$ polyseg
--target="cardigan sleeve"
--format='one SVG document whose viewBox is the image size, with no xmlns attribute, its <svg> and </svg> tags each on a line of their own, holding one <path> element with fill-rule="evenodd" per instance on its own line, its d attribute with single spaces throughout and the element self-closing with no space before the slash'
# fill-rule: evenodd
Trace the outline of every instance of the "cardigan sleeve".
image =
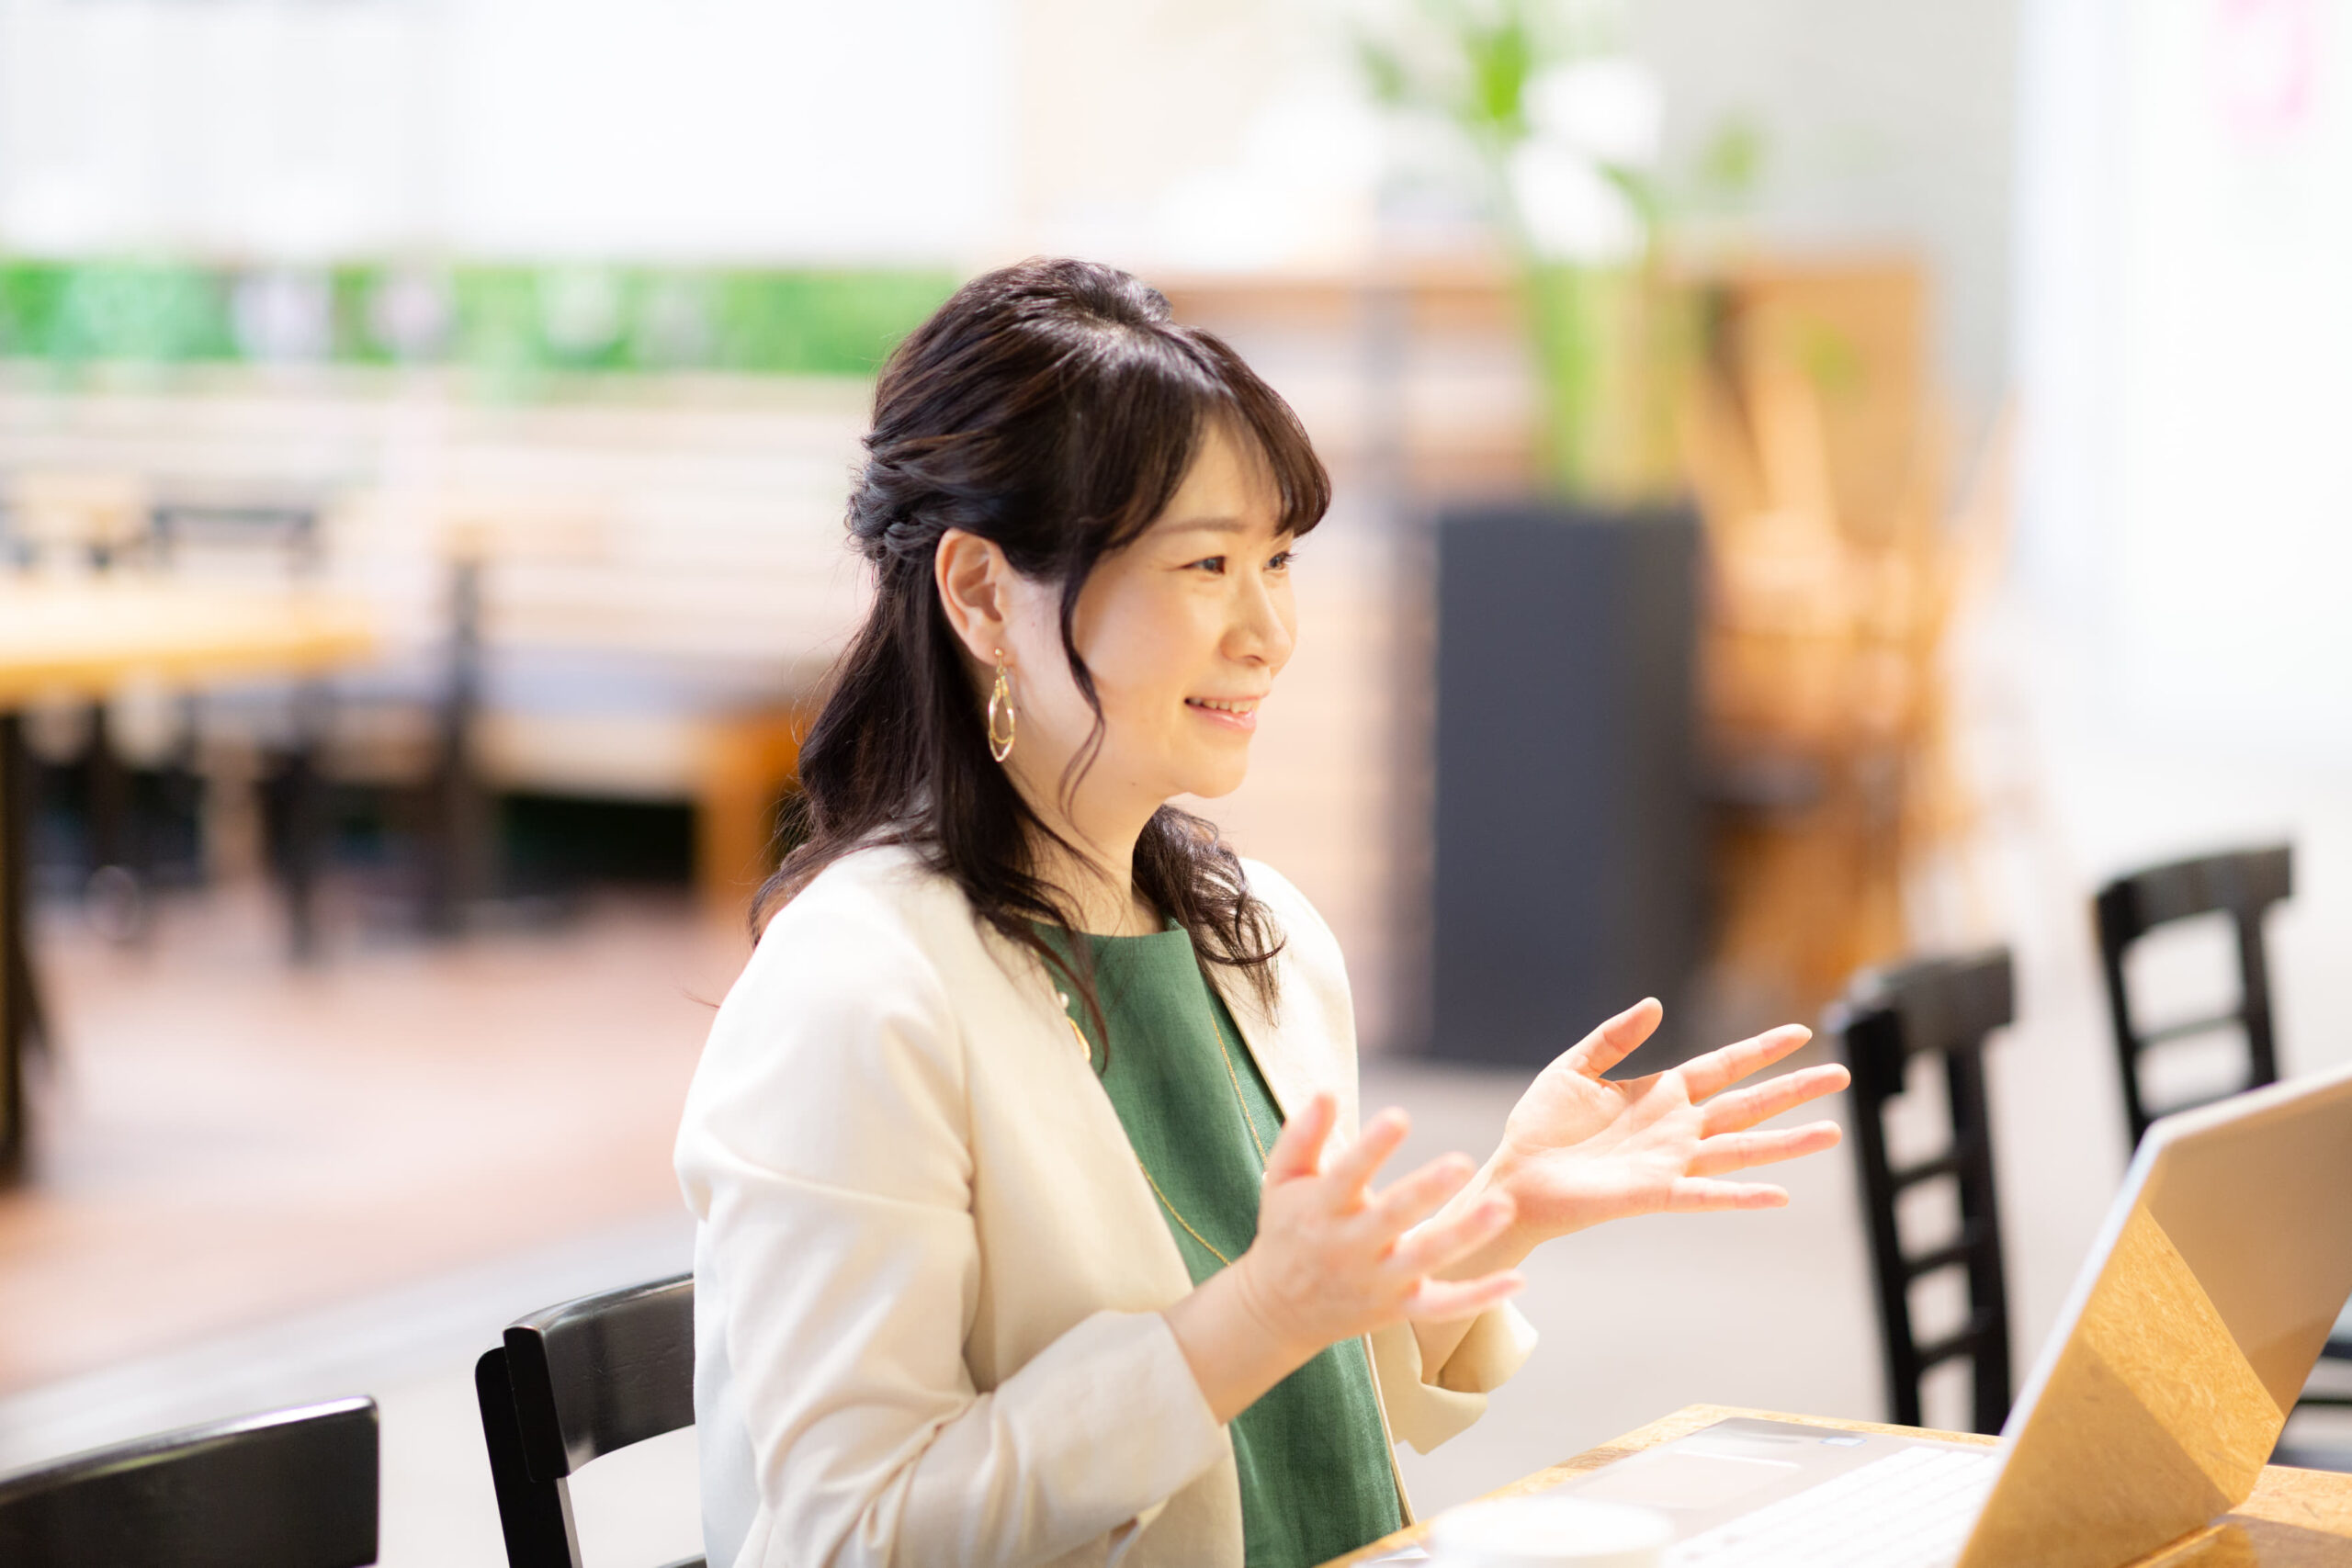
<svg viewBox="0 0 2352 1568">
<path fill-rule="evenodd" d="M 723 1337 L 724 1403 L 747 1437 L 758 1503 L 735 1564 L 1032 1564 L 1094 1545 L 1114 1562 L 1166 1500 L 1225 1454 L 1225 1438 L 1160 1314 L 1099 1312 L 1079 1322 L 990 1391 L 975 1387 L 963 1351 L 976 1309 L 980 1257 L 971 1211 L 973 1178 L 958 1030 L 942 983 L 898 923 L 885 915 L 796 922 L 789 906 L 774 923 L 718 1018 L 689 1099 L 677 1155 L 682 1185 L 701 1224 L 697 1289 L 718 1298 L 705 1316 Z"/>
<path fill-rule="evenodd" d="M 1434 1377 L 1424 1369 L 1418 1337 L 1409 1323 L 1394 1325 L 1369 1337 L 1382 1398 L 1395 1437 L 1426 1453 L 1475 1423 L 1486 1411 L 1488 1393 L 1515 1373 L 1531 1354 L 1537 1337 L 1534 1328 L 1514 1305 L 1507 1303 L 1480 1314 Z"/>
<path fill-rule="evenodd" d="M 1425 1452 L 1458 1434 L 1484 1415 L 1487 1393 L 1514 1375 L 1533 1350 L 1537 1331 L 1515 1305 L 1506 1303 L 1479 1315 L 1441 1368 L 1424 1368 L 1418 1339 L 1409 1324 L 1396 1325 L 1368 1337 L 1381 1395 L 1394 1436 Z M 1331 1042 L 1333 1057 L 1315 1065 L 1318 1085 L 1340 1090 L 1342 1134 L 1352 1136 L 1356 1127 L 1356 1055 L 1352 1004 L 1341 949 L 1321 915 L 1294 884 L 1271 867 L 1253 861 L 1244 863 L 1250 891 L 1266 904 L 1284 933 L 1283 1008 L 1313 1012 L 1314 1025 L 1305 1032 Z"/>
</svg>

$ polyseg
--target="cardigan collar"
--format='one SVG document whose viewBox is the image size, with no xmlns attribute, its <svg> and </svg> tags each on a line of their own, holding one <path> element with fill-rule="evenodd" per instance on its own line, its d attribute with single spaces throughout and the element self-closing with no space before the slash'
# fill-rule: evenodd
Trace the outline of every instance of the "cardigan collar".
<svg viewBox="0 0 2352 1568">
<path fill-rule="evenodd" d="M 1247 1048 L 1285 1122 L 1298 1113 L 1318 1089 L 1314 1075 L 1296 1051 L 1286 1046 L 1281 1024 L 1243 975 L 1227 965 L 1205 965 L 1208 979 L 1227 1007 Z M 977 922 L 989 946 L 1004 956 L 1012 956 L 1019 971 L 1027 975 L 1042 1017 L 1053 1020 L 1048 1027 L 1057 1034 L 1068 1025 L 1061 987 L 1046 964 L 1034 952 L 1012 942 L 983 922 Z"/>
<path fill-rule="evenodd" d="M 1226 965 L 1209 965 L 1208 977 L 1227 1009 L 1286 1122 L 1299 1112 L 1315 1094 L 1317 1086 L 1295 1053 L 1284 1049 L 1283 1032 L 1244 975 Z"/>
</svg>

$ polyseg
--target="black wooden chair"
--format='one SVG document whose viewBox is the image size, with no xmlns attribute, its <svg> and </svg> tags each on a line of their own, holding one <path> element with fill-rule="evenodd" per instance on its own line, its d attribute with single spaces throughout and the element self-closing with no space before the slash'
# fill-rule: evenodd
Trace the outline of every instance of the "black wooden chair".
<svg viewBox="0 0 2352 1568">
<path fill-rule="evenodd" d="M 0 1478 L 0 1562 L 17 1568 L 360 1568 L 378 1561 L 379 1438 L 377 1407 L 370 1398 L 354 1398 L 203 1425 L 90 1451 Z"/>
<path fill-rule="evenodd" d="M 476 1364 L 477 1392 L 510 1568 L 582 1568 L 567 1478 L 601 1455 L 694 1424 L 694 1285 L 691 1274 L 569 1301 L 526 1317 L 506 1328 L 503 1345 L 485 1353 Z M 669 1568 L 703 1568 L 697 1556 Z"/>
<path fill-rule="evenodd" d="M 2156 1117 L 2200 1101 L 2150 1107 L 2142 1077 L 2142 1062 L 2149 1049 L 2169 1041 L 2238 1029 L 2247 1047 L 2245 1073 L 2232 1093 L 2276 1082 L 2278 1073 L 2263 924 L 2267 908 L 2292 894 L 2291 848 L 2278 846 L 2219 853 L 2143 869 L 2112 880 L 2096 896 L 2095 911 L 2127 1120 L 2134 1147 Z M 2234 1009 L 2217 1015 L 2150 1027 L 2135 1016 L 2126 983 L 2125 962 L 2130 948 L 2153 930 L 2179 919 L 2226 912 L 2235 927 L 2241 994 Z"/>
<path fill-rule="evenodd" d="M 2222 852 L 2151 867 L 2116 878 L 2100 890 L 2094 904 L 2126 1112 L 2134 1145 L 2158 1116 L 2219 1098 L 2151 1107 L 2140 1077 L 2140 1065 L 2149 1049 L 2173 1040 L 2238 1030 L 2246 1052 L 2243 1079 L 2230 1094 L 2275 1083 L 2278 1075 L 2263 921 L 2271 907 L 2292 896 L 2292 846 L 2280 845 Z M 2178 919 L 2225 912 L 2234 927 L 2241 993 L 2233 1009 L 2216 1015 L 2151 1027 L 2136 1019 L 2126 983 L 2125 958 L 2132 945 L 2153 930 Z M 2326 1360 L 2352 1363 L 2352 1330 L 2341 1330 L 2330 1337 L 2322 1353 Z M 2309 1406 L 2352 1407 L 2352 1393 L 2307 1391 L 2298 1403 Z"/>
<path fill-rule="evenodd" d="M 1892 1421 L 1919 1426 L 1921 1380 L 1931 1368 L 1963 1356 L 1972 1361 L 1974 1429 L 1996 1433 L 2007 1417 L 2012 1396 L 2007 1312 L 1983 1054 L 1988 1034 L 2014 1021 L 2011 960 L 2006 948 L 1971 955 L 1931 959 L 1859 976 L 1844 1000 L 1832 1010 L 1826 1027 L 1842 1040 L 1854 1104 L 1851 1126 L 1872 1257 Z M 1890 1156 L 1884 1111 L 1904 1090 L 1909 1063 L 1921 1055 L 1941 1057 L 1950 1114 L 1950 1140 L 1941 1154 L 1897 1168 Z M 1896 1220 L 1899 1198 L 1920 1183 L 1949 1177 L 1957 1184 L 1960 1228 L 1956 1237 L 1922 1252 L 1907 1252 Z M 1970 1312 L 1964 1325 L 1932 1343 L 1920 1343 L 1911 1309 L 1910 1288 L 1924 1277 L 1952 1267 L 1966 1270 Z"/>
</svg>

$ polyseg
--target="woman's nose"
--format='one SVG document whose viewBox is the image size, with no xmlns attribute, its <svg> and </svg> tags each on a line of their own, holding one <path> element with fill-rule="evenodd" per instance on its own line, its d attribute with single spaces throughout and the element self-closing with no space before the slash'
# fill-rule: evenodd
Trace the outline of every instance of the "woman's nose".
<svg viewBox="0 0 2352 1568">
<path fill-rule="evenodd" d="M 1246 590 L 1238 607 L 1236 625 L 1228 640 L 1228 649 L 1235 657 L 1264 663 L 1277 671 L 1288 660 L 1295 641 L 1295 630 L 1275 591 L 1270 585 L 1259 581 Z"/>
</svg>

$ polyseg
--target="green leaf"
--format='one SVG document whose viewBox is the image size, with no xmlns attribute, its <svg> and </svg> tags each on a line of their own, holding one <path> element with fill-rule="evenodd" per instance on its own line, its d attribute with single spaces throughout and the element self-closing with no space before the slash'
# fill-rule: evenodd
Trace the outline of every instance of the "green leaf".
<svg viewBox="0 0 2352 1568">
<path fill-rule="evenodd" d="M 1410 106 L 1414 101 L 1410 77 L 1397 51 L 1383 42 L 1360 35 L 1353 41 L 1358 65 L 1371 96 L 1379 103 L 1393 109 Z"/>
<path fill-rule="evenodd" d="M 1749 117 L 1736 114 L 1723 119 L 1709 138 L 1699 158 L 1698 175 L 1703 189 L 1719 199 L 1740 200 L 1752 195 L 1760 180 L 1766 156 L 1766 138 L 1760 127 Z"/>
<path fill-rule="evenodd" d="M 1524 101 L 1525 87 L 1535 68 L 1535 48 L 1523 5 L 1514 0 L 1505 5 L 1490 28 L 1469 23 L 1462 39 L 1471 75 L 1471 110 L 1476 123 L 1499 141 L 1513 142 L 1527 134 Z"/>
</svg>

